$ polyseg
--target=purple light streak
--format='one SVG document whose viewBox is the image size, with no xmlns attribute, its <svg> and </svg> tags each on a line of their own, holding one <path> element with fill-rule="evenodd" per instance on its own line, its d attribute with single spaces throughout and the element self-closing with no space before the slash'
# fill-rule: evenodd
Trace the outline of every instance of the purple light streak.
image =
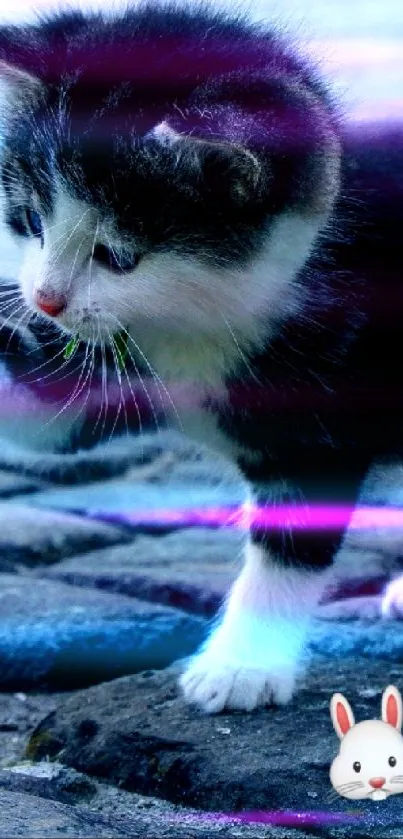
<svg viewBox="0 0 403 839">
<path fill-rule="evenodd" d="M 209 821 L 222 822 L 261 823 L 276 826 L 300 827 L 301 826 L 318 826 L 322 824 L 343 824 L 362 821 L 363 815 L 360 813 L 337 813 L 317 811 L 249 811 L 230 813 L 204 813 L 199 815 L 198 820 L 204 822 Z M 185 823 L 188 819 L 182 816 L 177 816 L 178 820 Z M 193 813 L 189 820 L 194 820 Z"/>
<path fill-rule="evenodd" d="M 138 508 L 133 511 L 126 511 L 116 515 L 116 519 L 121 519 L 134 525 L 147 522 L 159 526 L 183 526 L 222 527 L 249 530 L 251 525 L 271 530 L 293 529 L 304 530 L 335 530 L 348 526 L 354 530 L 365 530 L 381 528 L 403 529 L 403 508 L 360 507 L 353 511 L 347 506 L 318 505 L 307 507 L 300 505 L 281 505 L 273 507 L 249 507 L 247 513 L 241 505 L 225 506 L 206 505 L 205 507 L 144 509 Z"/>
</svg>

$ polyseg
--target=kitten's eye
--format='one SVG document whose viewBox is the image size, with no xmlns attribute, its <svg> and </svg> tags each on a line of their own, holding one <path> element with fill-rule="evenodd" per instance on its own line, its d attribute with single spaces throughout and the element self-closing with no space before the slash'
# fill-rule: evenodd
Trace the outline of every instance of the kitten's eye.
<svg viewBox="0 0 403 839">
<path fill-rule="evenodd" d="M 395 757 L 394 756 L 390 756 L 388 760 L 389 765 L 392 767 L 396 766 L 397 761 Z"/>
<path fill-rule="evenodd" d="M 361 764 L 359 761 L 355 761 L 353 764 L 353 768 L 355 772 L 359 773 L 361 770 Z"/>
<path fill-rule="evenodd" d="M 93 255 L 93 259 L 110 270 L 116 272 L 128 272 L 134 269 L 138 263 L 139 259 L 135 256 L 131 256 L 120 253 L 118 255 L 113 249 L 101 244 L 97 244 L 94 249 Z"/>
<path fill-rule="evenodd" d="M 28 227 L 33 236 L 41 237 L 41 242 L 43 247 L 43 239 L 44 233 L 42 224 L 40 216 L 37 212 L 27 207 L 26 212 L 26 218 Z"/>
</svg>

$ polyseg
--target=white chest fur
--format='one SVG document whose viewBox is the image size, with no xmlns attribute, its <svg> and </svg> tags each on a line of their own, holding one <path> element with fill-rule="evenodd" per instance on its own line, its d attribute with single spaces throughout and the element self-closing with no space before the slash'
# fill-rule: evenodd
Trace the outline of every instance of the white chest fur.
<svg viewBox="0 0 403 839">
<path fill-rule="evenodd" d="M 215 451 L 227 459 L 234 460 L 238 450 L 236 445 L 219 427 L 217 416 L 208 407 L 209 399 L 225 404 L 227 392 L 224 382 L 224 372 L 228 367 L 228 357 L 232 353 L 233 343 L 231 336 L 227 347 L 225 341 L 216 346 L 187 338 L 166 335 L 159 341 L 147 341 L 146 336 L 142 336 L 141 346 L 151 368 L 158 377 L 158 402 L 163 405 L 164 414 L 169 418 L 169 424 L 190 438 Z"/>
</svg>

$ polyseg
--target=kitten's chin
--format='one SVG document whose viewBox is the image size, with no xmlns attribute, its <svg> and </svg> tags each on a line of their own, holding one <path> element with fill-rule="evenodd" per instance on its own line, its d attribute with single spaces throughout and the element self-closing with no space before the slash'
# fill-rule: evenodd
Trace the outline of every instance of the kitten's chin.
<svg viewBox="0 0 403 839">
<path fill-rule="evenodd" d="M 90 320 L 79 323 L 70 324 L 67 320 L 57 319 L 56 322 L 63 333 L 69 338 L 73 338 L 88 343 L 99 345 L 109 345 L 115 330 L 109 326 L 104 326 L 100 323 Z"/>
<path fill-rule="evenodd" d="M 61 331 L 65 333 L 67 340 L 72 339 L 86 343 L 90 345 L 101 347 L 110 347 L 115 346 L 119 334 L 124 333 L 125 329 L 119 330 L 110 328 L 103 328 L 98 325 L 92 328 L 90 327 L 80 327 L 74 330 L 65 328 Z"/>
</svg>

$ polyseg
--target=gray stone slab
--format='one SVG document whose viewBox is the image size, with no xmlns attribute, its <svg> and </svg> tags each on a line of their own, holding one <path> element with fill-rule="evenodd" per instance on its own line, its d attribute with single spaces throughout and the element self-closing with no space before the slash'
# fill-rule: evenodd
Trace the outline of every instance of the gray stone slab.
<svg viewBox="0 0 403 839">
<path fill-rule="evenodd" d="M 37 573 L 52 579 L 58 579 L 80 586 L 94 586 L 105 590 L 114 591 L 181 608 L 193 613 L 209 617 L 215 614 L 237 573 L 242 561 L 242 549 L 246 535 L 239 529 L 224 528 L 220 529 L 199 527 L 182 529 L 159 537 L 138 536 L 131 544 L 93 551 L 64 560 L 44 570 L 39 569 Z M 387 543 L 384 552 L 355 549 L 348 543 L 340 553 L 335 564 L 334 581 L 325 595 L 323 602 L 355 597 L 364 600 L 363 596 L 381 592 L 392 575 L 402 572 L 400 560 L 389 553 Z"/>
<path fill-rule="evenodd" d="M 0 683 L 4 689 L 24 690 L 42 684 L 72 688 L 78 685 L 88 684 L 150 667 L 163 667 L 180 657 L 192 653 L 205 635 L 205 621 L 177 610 L 114 594 L 69 586 L 62 583 L 17 575 L 2 574 L 0 600 Z"/>
<path fill-rule="evenodd" d="M 130 537 L 124 529 L 100 522 L 87 520 L 79 516 L 48 510 L 40 510 L 23 503 L 3 501 L 0 505 L 0 561 L 6 564 L 4 570 L 11 570 L 11 565 L 18 564 L 30 566 L 40 563 L 48 564 L 83 551 L 129 541 Z"/>
<path fill-rule="evenodd" d="M 4 789 L 36 795 L 40 797 L 69 804 L 86 803 L 93 799 L 97 792 L 97 786 L 94 780 L 88 776 L 73 769 L 57 762 L 43 761 L 36 764 L 26 761 L 17 763 L 12 766 L 4 767 L 0 772 L 0 789 Z"/>
<path fill-rule="evenodd" d="M 58 508 L 80 509 L 92 517 L 124 523 L 140 532 L 163 533 L 177 528 L 197 527 L 204 533 L 207 525 L 214 529 L 221 523 L 230 526 L 232 513 L 244 498 L 244 487 L 233 470 L 226 469 L 222 460 L 212 458 L 210 454 L 184 444 L 180 452 L 166 451 L 173 459 L 168 468 L 147 479 L 138 466 L 130 470 L 124 479 L 72 488 L 57 488 L 31 497 L 32 503 Z M 376 526 L 361 530 L 351 528 L 337 558 L 334 581 L 326 597 L 330 599 L 379 593 L 391 577 L 403 571 L 403 534 L 401 528 Z M 379 467 L 373 469 L 363 488 L 361 503 L 386 507 L 400 499 L 403 468 L 399 465 L 387 468 Z M 188 584 L 181 580 L 179 571 L 175 583 L 178 587 L 178 598 L 183 591 L 184 604 L 193 600 L 195 611 L 206 608 L 206 614 L 212 614 L 232 578 L 232 568 L 220 581 L 215 563 L 204 582 L 200 579 L 190 599 L 184 589 Z M 153 598 L 160 589 L 165 603 L 166 591 L 156 580 L 150 580 L 149 594 L 144 579 L 136 581 L 147 595 Z M 227 551 L 223 536 L 217 550 L 222 550 L 225 563 Z M 201 606 L 203 585 L 209 593 L 205 606 Z M 98 584 L 109 586 L 108 580 L 104 575 Z"/>
<path fill-rule="evenodd" d="M 165 430 L 158 433 L 145 433 L 141 436 L 127 435 L 106 440 L 88 449 L 82 449 L 77 452 L 60 454 L 22 450 L 18 447 L 6 446 L 0 453 L 0 468 L 37 479 L 48 480 L 60 485 L 72 485 L 126 478 L 137 480 L 138 475 L 148 481 L 164 481 L 170 476 L 180 473 L 193 463 L 198 476 L 209 483 L 222 479 L 222 475 L 225 468 L 222 461 L 181 434 L 170 430 Z"/>
<path fill-rule="evenodd" d="M 395 620 L 379 620 L 379 613 L 371 609 L 365 612 L 365 606 L 358 614 L 338 615 L 337 617 L 326 615 L 326 619 L 315 619 L 312 624 L 308 645 L 308 654 L 317 654 L 338 662 L 337 667 L 346 656 L 388 661 L 397 663 L 403 661 L 403 627 L 401 621 Z M 345 604 L 345 609 L 348 601 L 339 601 Z"/>
<path fill-rule="evenodd" d="M 160 455 L 170 447 L 175 447 L 175 439 L 171 444 L 171 438 L 166 439 L 163 435 L 147 434 L 141 440 L 137 437 L 131 436 L 117 437 L 109 441 L 95 445 L 91 448 L 71 453 L 58 453 L 25 449 L 7 442 L 0 452 L 0 468 L 4 469 L 36 479 L 53 481 L 58 484 L 76 484 L 82 482 L 99 481 L 123 475 L 130 469 L 138 465 L 150 464 L 158 459 Z"/>
<path fill-rule="evenodd" d="M 129 437 L 126 441 L 121 439 L 96 448 L 93 452 L 78 455 L 83 460 L 76 466 L 76 479 L 71 481 L 71 486 L 55 486 L 30 496 L 29 503 L 36 506 L 84 513 L 90 516 L 126 523 L 134 527 L 168 529 L 187 525 L 218 524 L 226 520 L 224 508 L 238 506 L 245 498 L 245 488 L 235 467 L 179 434 L 167 431 L 156 435 L 146 435 L 142 438 Z M 111 468 L 108 474 L 108 461 L 115 466 L 120 462 L 120 473 Z M 61 471 L 66 472 L 68 460 Z"/>
<path fill-rule="evenodd" d="M 359 597 L 351 597 L 341 600 L 320 605 L 316 613 L 320 619 L 326 621 L 366 621 L 369 625 L 382 619 L 382 598 L 378 596 L 363 596 Z M 388 623 L 383 619 L 380 629 L 385 640 L 388 630 Z"/>
<path fill-rule="evenodd" d="M 324 597 L 324 601 L 378 594 L 382 592 L 391 578 L 403 573 L 402 553 L 397 553 L 387 540 L 379 536 L 377 548 L 373 550 L 364 548 L 359 544 L 353 545 L 348 537 L 345 546 L 340 550 L 333 567 L 334 575 L 333 580 Z"/>
<path fill-rule="evenodd" d="M 35 726 L 46 714 L 51 712 L 62 699 L 61 695 L 56 693 L 51 695 L 46 693 L 33 695 L 28 695 L 22 691 L 14 693 L 0 693 L 0 769 L 20 760 L 28 738 Z"/>
<path fill-rule="evenodd" d="M 0 773 L 0 788 L 37 795 L 47 799 L 63 801 L 68 804 L 81 804 L 82 808 L 106 817 L 116 826 L 121 826 L 132 834 L 156 837 L 179 837 L 207 839 L 211 836 L 230 837 L 263 837 L 267 839 L 298 839 L 300 832 L 287 825 L 286 833 L 283 826 L 258 823 L 258 818 L 262 819 L 262 814 L 250 814 L 249 820 L 241 821 L 241 814 L 236 818 L 221 814 L 213 814 L 181 807 L 164 800 L 125 791 L 118 787 L 108 785 L 55 761 L 42 761 L 38 763 L 25 761 Z M 266 814 L 266 823 L 270 814 Z M 311 835 L 304 832 L 304 836 Z"/>
<path fill-rule="evenodd" d="M 30 495 L 30 503 L 41 508 L 45 507 L 57 510 L 72 510 L 83 513 L 91 517 L 125 524 L 137 529 L 142 528 L 167 530 L 179 527 L 211 525 L 216 527 L 226 522 L 234 509 L 238 507 L 244 498 L 244 491 L 239 484 L 219 484 L 214 486 L 203 482 L 201 478 L 159 484 L 130 482 L 126 480 L 92 484 L 85 484 L 75 487 L 57 488 Z"/>
<path fill-rule="evenodd" d="M 210 616 L 216 612 L 239 567 L 244 535 L 238 530 L 224 529 L 190 528 L 157 537 L 139 536 L 129 545 L 118 546 L 91 552 L 64 560 L 47 570 L 39 569 L 37 573 L 51 579 L 57 579 L 81 586 L 95 586 L 106 590 L 119 592 L 176 607 L 199 615 Z"/>
<path fill-rule="evenodd" d="M 299 830 L 256 824 L 247 825 L 233 818 L 213 817 L 178 808 L 169 809 L 164 802 L 153 800 L 115 806 L 108 817 L 99 812 L 103 807 L 97 803 L 91 803 L 87 806 L 72 806 L 29 794 L 0 789 L 0 839 L 23 837 L 27 839 L 53 839 L 57 836 L 65 836 L 80 839 L 87 837 L 129 837 L 135 839 L 208 839 L 215 836 L 221 839 L 235 839 L 239 837 L 254 839 L 301 839 Z M 316 834 L 304 832 L 304 837 L 315 839 Z"/>
<path fill-rule="evenodd" d="M 26 794 L 0 790 L 0 835 L 1 839 L 8 839 L 8 837 L 23 837 L 27 839 L 52 839 L 56 836 L 72 837 L 79 839 L 86 837 L 116 837 L 129 835 L 101 816 L 53 801 L 45 801 L 41 798 Z"/>
<path fill-rule="evenodd" d="M 40 490 L 42 489 L 40 482 L 34 479 L 29 478 L 4 470 L 0 470 L 0 498 L 3 499 Z"/>
<path fill-rule="evenodd" d="M 180 805 L 188 805 L 216 813 L 240 813 L 246 820 L 254 810 L 255 817 L 276 813 L 279 820 L 288 821 L 289 836 L 298 821 L 304 835 L 327 837 L 397 837 L 403 834 L 403 812 L 398 795 L 379 803 L 365 801 L 353 802 L 333 796 L 328 774 L 331 761 L 338 751 L 338 741 L 330 722 L 329 701 L 333 692 L 342 691 L 351 700 L 358 719 L 379 717 L 381 692 L 389 682 L 402 686 L 403 664 L 391 665 L 382 661 L 344 659 L 338 666 L 318 659 L 291 705 L 281 709 L 267 708 L 248 714 L 237 712 L 208 716 L 186 705 L 177 692 L 177 668 L 131 676 L 79 692 L 63 703 L 38 726 L 29 742 L 28 753 L 30 759 L 59 758 L 79 771 L 88 773 L 141 794 L 158 796 Z"/>
</svg>

